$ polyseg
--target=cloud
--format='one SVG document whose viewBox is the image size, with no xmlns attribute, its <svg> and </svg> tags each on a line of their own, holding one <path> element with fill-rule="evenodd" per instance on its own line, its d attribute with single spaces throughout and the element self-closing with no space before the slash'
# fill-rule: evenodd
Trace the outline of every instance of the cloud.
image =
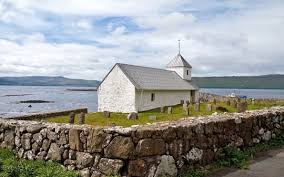
<svg viewBox="0 0 284 177">
<path fill-rule="evenodd" d="M 275 73 L 283 73 L 284 67 L 283 57 L 284 53 L 282 45 L 284 41 L 284 2 L 279 0 L 272 1 L 258 0 L 248 1 L 242 0 L 238 1 L 232 0 L 203 0 L 199 1 L 183 0 L 167 0 L 147 1 L 126 0 L 122 2 L 115 0 L 98 1 L 94 0 L 51 0 L 47 1 L 29 0 L 2 0 L 0 4 L 0 76 L 7 75 L 61 75 L 69 77 L 91 79 L 101 79 L 116 62 L 135 64 L 163 68 L 177 53 L 177 40 L 181 39 L 181 47 L 183 56 L 193 65 L 193 75 L 198 76 L 229 75 L 249 75 Z"/>
</svg>

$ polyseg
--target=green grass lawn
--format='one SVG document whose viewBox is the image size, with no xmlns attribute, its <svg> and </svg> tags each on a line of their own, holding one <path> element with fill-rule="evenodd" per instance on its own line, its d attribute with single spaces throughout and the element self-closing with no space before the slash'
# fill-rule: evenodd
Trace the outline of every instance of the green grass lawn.
<svg viewBox="0 0 284 177">
<path fill-rule="evenodd" d="M 211 112 L 207 112 L 206 109 L 207 104 L 201 102 L 201 108 L 200 112 L 194 112 L 193 106 L 190 107 L 190 114 L 187 116 L 181 105 L 173 106 L 173 114 L 161 113 L 160 109 L 156 109 L 139 113 L 139 120 L 127 120 L 127 114 L 119 113 L 111 113 L 111 118 L 104 118 L 101 112 L 90 113 L 86 115 L 86 124 L 97 126 L 116 125 L 127 127 L 128 126 L 142 124 L 157 122 L 164 121 L 168 121 L 177 120 L 181 118 L 199 116 L 210 115 L 214 112 L 216 112 L 216 109 Z M 261 102 L 253 105 L 251 104 L 248 105 L 248 110 L 262 109 L 262 108 L 275 106 L 278 105 L 283 105 L 284 107 L 284 102 L 268 101 L 264 101 L 266 102 Z M 63 123 L 68 123 L 70 117 L 66 116 L 60 116 L 56 117 L 47 119 L 48 122 Z M 217 106 L 221 106 L 226 108 L 230 112 L 236 112 L 236 109 L 223 103 L 217 103 Z M 156 121 L 151 121 L 149 120 L 149 116 L 156 116 Z M 76 115 L 75 123 L 78 123 L 78 118 Z"/>
<path fill-rule="evenodd" d="M 4 149 L 0 149 L 0 177 L 78 177 L 77 173 L 71 171 L 67 171 L 62 167 L 58 164 L 54 162 L 34 161 L 25 160 L 16 158 L 15 154 L 10 150 Z"/>
</svg>

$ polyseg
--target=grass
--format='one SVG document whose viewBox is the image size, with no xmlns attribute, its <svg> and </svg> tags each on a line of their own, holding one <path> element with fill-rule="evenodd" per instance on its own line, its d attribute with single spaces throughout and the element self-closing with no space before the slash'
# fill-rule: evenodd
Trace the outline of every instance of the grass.
<svg viewBox="0 0 284 177">
<path fill-rule="evenodd" d="M 85 123 L 91 125 L 97 126 L 97 125 L 101 126 L 116 125 L 127 127 L 133 125 L 152 123 L 156 122 L 177 120 L 181 118 L 197 116 L 201 116 L 210 115 L 214 112 L 216 112 L 216 109 L 211 112 L 207 112 L 206 109 L 207 104 L 201 102 L 201 107 L 200 112 L 195 112 L 193 106 L 190 107 L 190 112 L 187 116 L 181 105 L 173 106 L 173 114 L 161 113 L 160 109 L 156 109 L 139 113 L 139 120 L 127 120 L 127 114 L 121 113 L 111 113 L 111 118 L 104 118 L 101 112 L 90 113 L 86 115 L 86 119 Z M 262 108 L 275 106 L 278 105 L 284 106 L 284 102 L 270 101 L 264 101 L 248 105 L 248 110 L 262 109 Z M 47 119 L 48 122 L 63 123 L 69 123 L 69 116 L 58 116 L 60 117 L 55 117 Z M 226 108 L 230 112 L 236 112 L 236 109 L 223 103 L 217 103 L 217 106 L 221 106 Z M 156 121 L 149 120 L 149 116 L 156 116 Z M 78 123 L 78 118 L 76 115 L 75 123 Z"/>
<path fill-rule="evenodd" d="M 16 158 L 15 154 L 11 150 L 5 149 L 0 149 L 0 177 L 53 177 L 57 176 L 64 177 L 78 177 L 78 174 L 74 172 L 70 171 L 66 171 L 63 167 L 58 164 L 54 162 L 34 161 L 25 160 Z"/>
<path fill-rule="evenodd" d="M 191 170 L 179 176 L 182 177 L 204 177 L 209 174 L 219 169 L 226 168 L 248 169 L 250 164 L 250 160 L 258 154 L 258 153 L 267 151 L 272 149 L 281 148 L 284 144 L 284 132 L 281 133 L 283 134 L 281 134 L 274 139 L 270 140 L 269 142 L 257 144 L 257 145 L 243 149 L 239 149 L 231 147 L 226 147 L 223 152 L 219 160 L 207 166 L 206 169 L 197 169 Z"/>
</svg>

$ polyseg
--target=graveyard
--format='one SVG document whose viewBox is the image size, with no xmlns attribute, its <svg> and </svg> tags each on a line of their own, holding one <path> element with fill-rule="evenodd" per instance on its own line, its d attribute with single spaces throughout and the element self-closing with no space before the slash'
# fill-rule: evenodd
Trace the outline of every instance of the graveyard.
<svg viewBox="0 0 284 177">
<path fill-rule="evenodd" d="M 186 118 L 193 119 L 194 117 L 210 115 L 215 114 L 222 114 L 238 112 L 244 112 L 247 110 L 256 110 L 265 108 L 269 108 L 275 106 L 284 106 L 284 100 L 270 100 L 262 99 L 253 101 L 249 100 L 234 100 L 228 101 L 221 101 L 213 100 L 210 102 L 204 102 L 192 104 L 181 104 L 169 107 L 163 107 L 147 111 L 132 115 L 131 114 L 110 112 L 99 112 L 89 113 L 85 115 L 79 114 L 74 114 L 74 120 L 70 120 L 70 116 L 58 116 L 49 118 L 43 121 L 58 123 L 67 123 L 82 124 L 86 124 L 96 126 L 121 126 L 126 127 L 134 125 L 152 124 L 152 123 L 164 121 L 171 121 L 178 120 L 182 118 Z"/>
</svg>

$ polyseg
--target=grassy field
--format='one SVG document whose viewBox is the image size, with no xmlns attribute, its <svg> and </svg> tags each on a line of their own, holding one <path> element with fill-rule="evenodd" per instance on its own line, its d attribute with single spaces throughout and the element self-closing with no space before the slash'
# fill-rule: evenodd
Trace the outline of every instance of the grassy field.
<svg viewBox="0 0 284 177">
<path fill-rule="evenodd" d="M 31 161 L 27 160 L 17 159 L 14 153 L 10 150 L 4 149 L 0 149 L 0 177 L 78 177 L 77 173 L 71 171 L 67 171 L 64 169 L 58 164 L 53 162 L 35 161 Z"/>
<path fill-rule="evenodd" d="M 215 110 L 211 112 L 207 112 L 206 109 L 207 104 L 201 102 L 201 108 L 200 112 L 195 112 L 193 106 L 190 107 L 190 114 L 187 116 L 181 105 L 173 106 L 173 114 L 161 113 L 160 109 L 156 109 L 149 111 L 139 113 L 139 120 L 127 120 L 127 114 L 119 113 L 111 113 L 111 118 L 104 118 L 103 113 L 99 112 L 94 113 L 90 113 L 86 115 L 86 124 L 97 126 L 97 125 L 104 126 L 113 125 L 117 125 L 127 127 L 127 126 L 150 123 L 156 122 L 165 121 L 177 120 L 181 118 L 199 116 L 210 115 L 214 112 L 220 112 Z M 262 101 L 264 102 L 259 102 L 255 104 L 248 104 L 248 110 L 262 109 L 262 108 L 275 106 L 280 105 L 284 106 L 284 102 Z M 66 116 L 56 117 L 47 119 L 48 122 L 63 123 L 68 123 L 70 117 Z M 236 112 L 236 109 L 223 103 L 217 103 L 217 106 L 221 106 L 226 108 L 230 112 Z M 154 121 L 149 120 L 149 116 L 156 116 L 156 120 Z M 76 115 L 75 123 L 78 123 L 78 118 Z"/>
</svg>

